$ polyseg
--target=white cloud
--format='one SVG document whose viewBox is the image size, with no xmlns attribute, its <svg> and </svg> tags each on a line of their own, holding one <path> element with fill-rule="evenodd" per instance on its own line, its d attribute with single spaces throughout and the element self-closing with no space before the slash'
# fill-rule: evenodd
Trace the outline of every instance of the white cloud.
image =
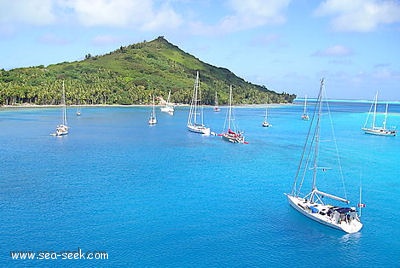
<svg viewBox="0 0 400 268">
<path fill-rule="evenodd" d="M 124 26 L 129 22 L 130 18 L 129 14 L 133 10 L 142 10 L 145 15 L 148 11 L 149 7 L 144 5 L 148 5 L 148 1 L 143 1 L 143 4 L 141 6 L 139 1 L 133 1 L 115 0 L 111 1 L 103 0 L 98 0 L 93 1 L 87 0 L 68 0 L 64 2 L 65 6 L 73 11 L 73 13 L 83 25 L 88 26 Z M 135 17 L 135 11 L 132 15 L 132 17 Z"/>
<path fill-rule="evenodd" d="M 224 17 L 215 25 L 207 25 L 201 22 L 190 23 L 195 32 L 202 34 L 213 34 L 230 33 L 272 24 L 280 24 L 285 22 L 286 20 L 284 13 L 288 6 L 291 0 L 245 0 L 247 1 L 239 0 L 229 0 L 227 4 L 232 12 Z"/>
<path fill-rule="evenodd" d="M 332 16 L 331 26 L 336 31 L 359 32 L 365 32 L 372 31 L 381 25 L 386 24 L 390 24 L 400 22 L 400 4 L 398 1 L 382 0 L 354 0 L 350 1 L 346 0 L 327 0 L 322 3 L 319 6 L 315 11 L 315 15 L 320 16 Z"/>
<path fill-rule="evenodd" d="M 180 15 L 175 12 L 168 2 L 160 5 L 156 5 L 153 0 L 20 0 L 16 1 L 0 0 L 0 23 L 13 25 L 16 23 L 23 23 L 31 25 L 47 25 L 57 23 L 77 23 L 89 27 L 103 26 L 112 27 L 123 27 L 146 30 L 169 29 L 178 27 L 182 22 Z"/>
<path fill-rule="evenodd" d="M 177 27 L 181 24 L 180 16 L 167 4 L 162 5 L 158 10 L 153 6 L 153 1 L 135 0 L 68 0 L 63 3 L 67 8 L 71 9 L 81 23 L 86 26 L 105 26 L 128 27 L 134 27 L 140 29 L 153 29 Z"/>
<path fill-rule="evenodd" d="M 168 28 L 169 29 L 173 29 L 179 27 L 182 23 L 182 19 L 179 14 L 176 13 L 170 6 L 166 5 L 163 5 L 158 12 L 154 12 L 148 21 L 142 25 L 142 29 L 145 30 L 154 30 L 162 28 L 164 29 Z"/>
<path fill-rule="evenodd" d="M 56 17 L 53 11 L 53 0 L 22 0 L 16 1 L 0 0 L 0 22 L 8 24 L 23 23 L 28 23 L 34 25 L 46 25 L 51 23 L 55 21 Z"/>
<path fill-rule="evenodd" d="M 291 0 L 249 0 L 245 1 L 239 0 L 231 0 L 230 4 L 233 9 L 238 17 L 243 18 L 252 24 L 254 23 L 256 25 L 259 23 L 266 24 L 280 23 L 285 22 L 285 18 L 282 13 L 288 6 Z"/>
<path fill-rule="evenodd" d="M 330 57 L 343 57 L 350 56 L 353 54 L 352 50 L 344 46 L 340 45 L 336 45 L 327 48 L 323 50 L 316 51 L 313 55 L 313 56 Z"/>
<path fill-rule="evenodd" d="M 388 80 L 390 79 L 394 81 L 396 80 L 400 80 L 400 71 L 396 71 L 392 69 L 390 65 L 386 64 L 375 65 L 371 76 L 377 79 L 383 79 Z"/>
</svg>

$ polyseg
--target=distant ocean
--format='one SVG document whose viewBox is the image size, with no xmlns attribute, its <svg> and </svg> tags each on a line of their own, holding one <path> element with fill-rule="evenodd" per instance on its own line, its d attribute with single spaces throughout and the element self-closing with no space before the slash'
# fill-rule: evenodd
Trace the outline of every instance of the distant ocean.
<svg viewBox="0 0 400 268">
<path fill-rule="evenodd" d="M 360 179 L 365 207 L 362 213 L 363 229 L 358 233 L 349 235 L 322 225 L 305 218 L 288 205 L 285 195 L 291 188 L 309 123 L 300 119 L 303 109 L 301 100 L 293 105 L 273 105 L 268 111 L 271 128 L 261 128 L 265 107 L 235 107 L 236 121 L 249 141 L 247 145 L 226 143 L 217 136 L 206 137 L 186 131 L 188 107 L 177 107 L 173 117 L 157 110 L 158 124 L 151 127 L 147 123 L 151 107 L 83 107 L 81 117 L 76 117 L 74 108 L 68 107 L 69 135 L 61 138 L 50 136 L 61 119 L 61 110 L 57 108 L 0 108 L 1 171 L 0 176 L 0 267 L 279 267 L 400 267 L 400 163 L 400 137 L 380 137 L 364 134 L 361 130 L 371 103 L 355 102 L 331 102 L 331 110 L 339 149 L 341 153 L 348 197 L 354 205 L 358 202 Z M 226 108 L 215 114 L 211 108 L 205 108 L 205 123 L 218 134 L 223 130 Z M 61 258 L 78 252 L 98 254 L 106 251 L 108 260 L 70 260 Z M 400 126 L 400 105 L 394 104 L 389 107 L 388 125 Z M 11 252 L 29 252 L 36 253 L 34 260 L 17 260 L 12 258 Z M 46 253 L 58 260 L 44 259 Z M 378 122 L 382 122 L 384 115 L 378 114 Z M 378 110 L 384 111 L 383 103 Z"/>
</svg>

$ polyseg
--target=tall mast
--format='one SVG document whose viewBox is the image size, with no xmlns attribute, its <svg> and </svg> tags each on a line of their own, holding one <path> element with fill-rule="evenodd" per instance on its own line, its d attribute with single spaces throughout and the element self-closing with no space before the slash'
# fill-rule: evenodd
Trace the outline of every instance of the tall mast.
<svg viewBox="0 0 400 268">
<path fill-rule="evenodd" d="M 383 128 L 386 129 L 387 114 L 388 110 L 388 103 L 386 103 L 385 115 L 383 123 Z"/>
<path fill-rule="evenodd" d="M 321 80 L 320 89 L 318 97 L 318 114 L 316 126 L 315 139 L 314 161 L 313 168 L 313 173 L 312 190 L 316 190 L 316 182 L 318 163 L 319 144 L 320 138 L 320 124 L 322 113 L 322 99 L 324 79 L 322 78 Z"/>
<path fill-rule="evenodd" d="M 196 77 L 194 88 L 194 98 L 193 102 L 194 106 L 194 120 L 193 122 L 195 126 L 197 123 L 197 111 L 198 99 L 198 95 L 199 79 L 199 73 L 197 70 Z"/>
<path fill-rule="evenodd" d="M 152 106 L 152 117 L 156 118 L 154 117 L 156 117 L 155 108 L 155 100 L 154 93 L 152 97 L 154 97 L 151 99 L 153 99 L 152 104 L 153 108 Z"/>
<path fill-rule="evenodd" d="M 190 109 L 187 124 L 190 125 L 195 125 L 196 123 L 196 119 L 197 107 L 196 109 L 197 103 L 197 96 L 198 78 L 198 71 L 196 77 L 196 78 L 193 89 L 193 93 L 190 105 Z"/>
<path fill-rule="evenodd" d="M 228 130 L 230 130 L 231 117 L 232 105 L 232 86 L 230 86 L 230 93 L 229 104 L 228 119 Z"/>
<path fill-rule="evenodd" d="M 203 114 L 203 107 L 201 97 L 201 92 L 199 76 L 199 72 L 197 70 L 197 77 L 196 81 L 197 80 L 198 96 L 198 103 L 200 110 L 200 115 L 201 125 L 204 125 Z"/>
<path fill-rule="evenodd" d="M 64 79 L 62 83 L 62 88 L 63 92 L 62 96 L 63 114 L 62 121 L 63 125 L 67 125 L 66 109 L 65 96 L 65 92 Z"/>
<path fill-rule="evenodd" d="M 372 128 L 375 128 L 375 124 L 376 116 L 377 106 L 378 92 L 376 92 L 376 94 L 374 104 L 374 110 L 373 117 Z"/>
<path fill-rule="evenodd" d="M 307 98 L 307 95 L 305 95 L 305 99 L 304 103 L 303 114 L 306 114 Z"/>
<path fill-rule="evenodd" d="M 360 218 L 361 216 L 363 204 L 362 201 L 362 190 L 361 177 L 360 180 L 360 195 L 359 204 L 358 206 L 360 211 L 359 216 Z"/>
</svg>

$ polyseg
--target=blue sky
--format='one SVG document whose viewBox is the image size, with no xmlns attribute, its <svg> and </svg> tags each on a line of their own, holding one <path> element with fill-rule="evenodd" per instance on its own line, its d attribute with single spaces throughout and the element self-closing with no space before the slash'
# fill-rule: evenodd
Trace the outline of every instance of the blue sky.
<svg viewBox="0 0 400 268">
<path fill-rule="evenodd" d="M 314 96 L 318 90 L 320 77 L 325 77 L 328 97 L 344 99 L 373 99 L 377 90 L 381 100 L 400 100 L 400 0 L 394 0 L 245 0 L 163 0 L 0 0 L 0 68 L 8 69 L 57 63 L 65 61 L 82 60 L 86 54 L 101 55 L 127 45 L 162 36 L 185 51 L 210 64 L 227 68 L 247 81 L 265 86 L 276 91 L 294 93 L 301 97 L 305 95 Z"/>
</svg>

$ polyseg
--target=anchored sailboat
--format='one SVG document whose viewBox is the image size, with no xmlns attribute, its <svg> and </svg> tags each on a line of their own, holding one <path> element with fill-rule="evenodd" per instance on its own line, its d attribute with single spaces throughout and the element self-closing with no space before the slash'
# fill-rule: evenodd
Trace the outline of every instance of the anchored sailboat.
<svg viewBox="0 0 400 268">
<path fill-rule="evenodd" d="M 157 124 L 157 121 L 155 109 L 155 103 L 154 96 L 153 94 L 152 107 L 152 108 L 149 119 L 148 121 L 149 125 L 153 125 Z"/>
<path fill-rule="evenodd" d="M 268 108 L 266 108 L 265 113 L 264 120 L 262 124 L 263 127 L 270 127 L 273 125 L 269 123 L 268 118 Z"/>
<path fill-rule="evenodd" d="M 360 231 L 363 225 L 360 220 L 359 216 L 355 207 L 342 206 L 334 204 L 341 202 L 347 204 L 351 203 L 347 199 L 346 194 L 342 197 L 326 192 L 320 190 L 317 186 L 317 177 L 322 185 L 323 173 L 331 171 L 331 177 L 336 176 L 341 177 L 343 186 L 343 175 L 338 154 L 336 158 L 338 167 L 337 171 L 332 168 L 323 166 L 324 162 L 335 158 L 329 157 L 323 158 L 319 153 L 332 151 L 332 148 L 325 148 L 321 147 L 321 143 L 326 140 L 321 140 L 321 131 L 323 96 L 324 92 L 323 87 L 324 81 L 322 78 L 318 98 L 311 122 L 307 137 L 291 193 L 286 195 L 291 206 L 306 217 L 333 228 L 341 230 L 347 233 L 354 233 Z M 311 191 L 305 195 L 301 195 L 301 189 L 307 177 L 311 178 Z M 331 140 L 336 141 L 331 127 L 332 133 Z M 333 149 L 337 151 L 336 143 Z M 327 111 L 329 114 L 329 106 L 327 106 Z"/>
<path fill-rule="evenodd" d="M 187 124 L 187 127 L 189 131 L 197 133 L 206 135 L 210 135 L 211 132 L 209 128 L 204 125 L 203 118 L 203 107 L 201 103 L 201 97 L 200 86 L 199 77 L 199 73 L 197 70 L 196 81 L 195 79 L 193 94 L 189 112 Z"/>
<path fill-rule="evenodd" d="M 78 105 L 76 113 L 77 116 L 81 116 L 81 109 L 80 105 Z"/>
<path fill-rule="evenodd" d="M 307 112 L 307 95 L 305 95 L 304 104 L 303 113 L 301 117 L 303 121 L 304 119 L 305 121 L 309 120 L 309 116 Z"/>
<path fill-rule="evenodd" d="M 82 112 L 81 114 L 81 90 L 79 90 L 78 101 L 76 113 L 77 116 L 81 116 Z"/>
<path fill-rule="evenodd" d="M 169 113 L 167 114 L 173 115 L 174 113 L 174 107 L 170 101 L 171 91 L 169 91 L 168 97 L 165 106 L 160 108 L 161 111 L 164 112 Z"/>
<path fill-rule="evenodd" d="M 227 113 L 227 115 L 225 121 L 225 126 L 227 126 L 227 128 L 224 133 L 219 134 L 219 136 L 221 136 L 223 140 L 228 141 L 232 143 L 238 143 L 247 144 L 248 142 L 246 141 L 242 131 L 238 131 L 236 128 L 235 119 L 233 115 L 232 104 L 232 86 L 230 86 L 230 90 L 229 107 Z"/>
<path fill-rule="evenodd" d="M 390 129 L 389 130 L 386 126 L 388 110 L 388 103 L 386 103 L 386 106 L 384 120 L 381 127 L 376 125 L 377 101 L 378 103 L 378 92 L 377 92 L 373 103 L 369 111 L 363 128 L 361 129 L 367 134 L 369 134 L 383 136 L 396 136 L 397 132 L 394 128 Z M 369 117 L 373 108 L 373 115 L 372 122 L 370 126 L 368 126 Z"/>
<path fill-rule="evenodd" d="M 217 91 L 215 93 L 215 99 L 214 112 L 220 112 L 220 110 L 218 102 L 218 98 Z"/>
<path fill-rule="evenodd" d="M 59 136 L 63 136 L 68 134 L 69 132 L 69 128 L 67 124 L 67 115 L 65 99 L 65 91 L 64 82 L 63 80 L 62 87 L 62 102 L 61 100 L 62 108 L 62 123 L 59 125 L 57 125 L 56 132 L 52 135 Z"/>
</svg>

